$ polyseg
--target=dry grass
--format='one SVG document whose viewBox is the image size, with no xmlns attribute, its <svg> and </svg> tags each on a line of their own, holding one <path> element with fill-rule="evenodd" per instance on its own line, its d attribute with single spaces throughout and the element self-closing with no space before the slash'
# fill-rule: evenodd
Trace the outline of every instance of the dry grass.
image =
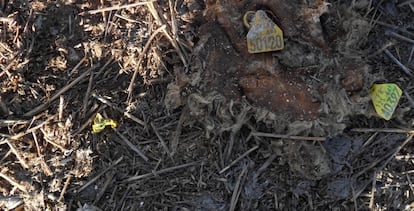
<svg viewBox="0 0 414 211">
<path fill-rule="evenodd" d="M 353 20 L 352 24 L 369 23 L 368 35 L 362 39 L 355 34 L 357 40 L 350 39 L 337 45 L 339 50 L 364 59 L 371 67 L 376 81 L 396 82 L 403 88 L 404 94 L 394 119 L 386 122 L 370 114 L 354 115 L 344 120 L 347 127 L 339 137 L 329 137 L 287 133 L 286 120 L 264 109 L 257 108 L 244 99 L 233 101 L 216 92 L 205 93 L 196 85 L 201 80 L 199 70 L 205 71 L 207 63 L 200 56 L 206 42 L 197 29 L 204 23 L 203 12 L 208 5 L 200 0 L 169 1 L 41 1 L 12 0 L 0 2 L 0 180 L 0 208 L 6 210 L 54 210 L 59 208 L 69 210 L 234 210 L 305 209 L 330 210 L 334 209 L 359 210 L 414 209 L 412 204 L 414 200 L 412 151 L 414 93 L 412 78 L 414 66 L 414 29 L 411 18 L 414 13 L 414 2 L 407 0 L 394 5 L 392 1 L 352 1 L 349 6 L 340 1 L 330 1 L 332 13 L 321 18 L 328 32 L 338 21 Z M 117 121 L 119 127 L 98 133 L 91 132 L 92 121 L 98 112 Z"/>
</svg>

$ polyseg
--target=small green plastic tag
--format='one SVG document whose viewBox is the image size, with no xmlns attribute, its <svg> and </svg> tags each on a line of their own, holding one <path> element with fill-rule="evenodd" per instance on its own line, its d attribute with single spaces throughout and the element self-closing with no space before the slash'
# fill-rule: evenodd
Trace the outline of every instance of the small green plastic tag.
<svg viewBox="0 0 414 211">
<path fill-rule="evenodd" d="M 92 130 L 94 133 L 98 133 L 104 130 L 106 126 L 111 126 L 112 128 L 116 128 L 117 126 L 117 124 L 114 120 L 110 119 L 103 119 L 103 118 L 100 113 L 97 113 L 93 121 Z"/>
<path fill-rule="evenodd" d="M 402 94 L 402 90 L 398 87 L 398 85 L 391 83 L 387 83 L 389 84 L 374 84 L 371 89 L 370 96 L 371 94 L 373 104 L 376 111 L 378 115 L 386 120 L 390 120 L 398 104 L 400 98 Z"/>
</svg>

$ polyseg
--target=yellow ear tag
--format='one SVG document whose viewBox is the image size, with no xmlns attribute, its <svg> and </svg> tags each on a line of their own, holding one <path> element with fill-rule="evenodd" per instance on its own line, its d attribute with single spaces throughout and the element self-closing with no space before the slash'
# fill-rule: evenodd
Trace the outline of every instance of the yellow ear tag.
<svg viewBox="0 0 414 211">
<path fill-rule="evenodd" d="M 114 120 L 110 119 L 103 119 L 103 118 L 100 113 L 97 113 L 93 121 L 92 130 L 94 133 L 98 133 L 104 130 L 106 126 L 111 126 L 112 128 L 116 128 L 117 126 L 117 124 Z"/>
<path fill-rule="evenodd" d="M 391 83 L 387 84 L 374 84 L 371 89 L 370 96 L 371 94 L 373 104 L 376 111 L 378 115 L 386 120 L 390 120 L 398 104 L 399 100 L 402 95 L 402 91 L 398 86 L 398 85 Z"/>
<path fill-rule="evenodd" d="M 275 51 L 282 50 L 284 47 L 283 32 L 278 25 L 277 25 L 267 16 L 265 11 L 259 10 L 253 14 L 254 16 L 250 24 L 248 21 L 248 16 L 252 15 L 253 12 L 250 11 L 245 14 L 243 18 L 244 23 L 249 30 L 247 37 L 247 45 L 249 53 L 259 53 Z"/>
</svg>

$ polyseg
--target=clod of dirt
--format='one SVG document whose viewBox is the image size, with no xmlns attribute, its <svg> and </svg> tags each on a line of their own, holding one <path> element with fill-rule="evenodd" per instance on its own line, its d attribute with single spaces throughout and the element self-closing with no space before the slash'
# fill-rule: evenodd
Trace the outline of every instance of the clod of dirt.
<svg viewBox="0 0 414 211">
<path fill-rule="evenodd" d="M 346 137 L 339 136 L 328 140 L 323 143 L 323 147 L 324 147 L 327 153 L 332 160 L 333 164 L 333 169 L 335 172 L 340 171 L 342 167 L 346 164 L 348 164 L 348 157 L 347 157 L 350 152 L 352 145 L 352 140 Z"/>
<path fill-rule="evenodd" d="M 289 151 L 286 153 L 288 157 L 287 161 L 291 170 L 304 178 L 311 180 L 318 180 L 332 173 L 332 163 L 327 155 L 320 146 L 316 146 L 308 143 L 298 142 L 290 142 L 289 145 Z"/>
<path fill-rule="evenodd" d="M 199 198 L 195 200 L 195 204 L 194 204 L 196 209 L 201 211 L 210 211 L 217 210 L 219 211 L 228 209 L 226 203 L 215 198 L 210 194 L 208 193 L 203 193 Z"/>
<path fill-rule="evenodd" d="M 320 18 L 322 14 L 329 17 L 337 14 L 329 14 L 329 5 L 326 1 L 318 0 L 305 3 L 294 1 L 245 0 L 235 2 L 225 0 L 221 1 L 210 1 L 204 13 L 205 23 L 200 26 L 199 30 L 200 38 L 195 47 L 194 54 L 202 61 L 194 61 L 195 65 L 191 72 L 200 72 L 200 81 L 194 85 L 205 95 L 214 92 L 219 93 L 229 99 L 240 102 L 244 97 L 256 107 L 266 109 L 274 113 L 277 117 L 286 119 L 289 125 L 278 125 L 282 127 L 287 126 L 293 130 L 287 131 L 291 134 L 335 135 L 344 129 L 344 122 L 349 115 L 364 114 L 368 115 L 367 97 L 370 81 L 373 77 L 368 73 L 369 67 L 358 55 L 352 54 L 345 47 L 356 48 L 364 42 L 355 39 L 359 32 L 365 34 L 370 28 L 359 31 L 349 27 L 344 23 L 353 21 L 344 19 L 343 25 L 339 24 L 332 30 L 336 33 L 341 31 L 342 35 L 325 34 Z M 266 10 L 271 19 L 283 29 L 285 40 L 285 50 L 271 53 L 249 54 L 247 50 L 246 37 L 248 30 L 243 24 L 242 16 L 248 11 L 260 10 Z M 306 125 L 307 131 L 294 129 L 301 124 Z M 296 122 L 294 127 L 289 126 L 291 122 Z M 177 93 L 172 90 L 171 95 Z M 331 38 L 326 41 L 324 37 Z"/>
<path fill-rule="evenodd" d="M 325 191 L 326 191 L 325 195 L 329 198 L 336 199 L 345 199 L 349 197 L 351 195 L 352 191 L 351 186 L 352 188 L 352 182 L 351 178 L 337 178 L 329 181 Z"/>
</svg>

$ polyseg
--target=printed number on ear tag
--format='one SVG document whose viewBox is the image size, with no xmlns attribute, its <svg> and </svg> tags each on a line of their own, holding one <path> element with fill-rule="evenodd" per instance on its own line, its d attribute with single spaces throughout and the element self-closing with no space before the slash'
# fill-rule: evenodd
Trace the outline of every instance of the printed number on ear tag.
<svg viewBox="0 0 414 211">
<path fill-rule="evenodd" d="M 115 128 L 117 127 L 117 123 L 114 120 L 110 119 L 104 119 L 101 115 L 100 113 L 97 113 L 93 121 L 92 130 L 94 133 L 98 133 L 104 130 L 106 126 L 112 126 L 110 127 Z"/>
<path fill-rule="evenodd" d="M 398 87 L 398 85 L 391 83 L 387 84 L 375 84 L 372 86 L 370 96 L 371 94 L 373 104 L 376 111 L 378 115 L 386 120 L 390 120 L 398 104 L 400 98 L 402 94 L 402 90 Z"/>
<path fill-rule="evenodd" d="M 246 26 L 249 30 L 247 37 L 247 45 L 249 53 L 259 53 L 275 51 L 281 50 L 284 48 L 283 31 L 267 16 L 266 12 L 262 10 L 258 10 L 257 12 L 251 12 L 252 11 L 246 13 L 243 19 Z M 255 13 L 250 23 L 249 22 L 247 17 L 254 14 L 251 13 Z"/>
</svg>

